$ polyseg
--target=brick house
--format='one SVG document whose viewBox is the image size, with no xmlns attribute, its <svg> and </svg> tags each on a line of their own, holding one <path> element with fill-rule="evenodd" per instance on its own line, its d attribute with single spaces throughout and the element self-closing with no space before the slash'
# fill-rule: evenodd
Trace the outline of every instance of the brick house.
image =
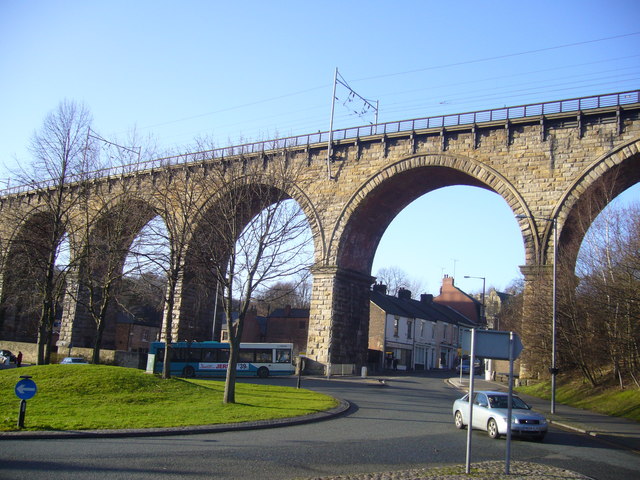
<svg viewBox="0 0 640 480">
<path fill-rule="evenodd" d="M 433 299 L 435 302 L 442 305 L 446 305 L 459 312 L 476 324 L 476 326 L 482 326 L 484 314 L 482 302 L 456 287 L 454 282 L 454 278 L 447 275 L 445 275 L 442 282 L 439 295 Z"/>
<path fill-rule="evenodd" d="M 245 322 L 241 342 L 294 343 L 294 355 L 306 351 L 309 320 L 309 308 L 292 308 L 288 305 L 283 308 L 275 309 L 266 316 L 258 316 L 255 310 L 250 311 L 245 318 Z M 223 325 L 221 337 L 221 341 L 227 341 L 227 335 L 226 325 Z"/>
<path fill-rule="evenodd" d="M 161 320 L 152 316 L 144 317 L 140 318 L 130 314 L 119 313 L 116 324 L 115 349 L 121 351 L 143 353 L 148 353 L 150 343 L 158 340 L 160 335 L 161 327 Z"/>
<path fill-rule="evenodd" d="M 435 302 L 432 295 L 424 294 L 417 300 L 412 299 L 410 290 L 400 289 L 397 297 L 386 294 L 386 286 L 378 284 L 374 286 L 371 292 L 369 336 L 369 366 L 373 371 L 392 368 L 400 370 L 425 370 L 437 368 L 452 369 L 457 358 L 461 330 L 475 327 L 477 325 L 464 315 L 448 306 Z"/>
</svg>

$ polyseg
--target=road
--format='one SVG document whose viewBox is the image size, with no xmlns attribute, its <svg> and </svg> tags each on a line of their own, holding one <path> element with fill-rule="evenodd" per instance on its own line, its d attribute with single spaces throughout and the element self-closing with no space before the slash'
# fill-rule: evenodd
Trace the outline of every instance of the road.
<svg viewBox="0 0 640 480">
<path fill-rule="evenodd" d="M 353 407 L 343 416 L 318 423 L 250 431 L 159 437 L 44 440 L 0 440 L 0 479 L 142 479 L 291 479 L 353 473 L 396 470 L 453 463 L 465 464 L 466 433 L 455 429 L 450 412 L 452 401 L 461 394 L 444 382 L 442 376 L 435 374 L 431 376 L 407 376 L 390 379 L 387 387 L 357 378 L 303 379 L 303 387 L 321 391 L 350 401 Z M 591 437 L 552 428 L 543 443 L 521 440 L 512 441 L 511 461 L 531 461 L 574 470 L 599 480 L 636 478 L 640 469 L 640 456 L 632 452 L 613 448 Z M 491 440 L 482 432 L 473 432 L 472 461 L 504 460 L 506 440 Z M 295 379 L 272 379 L 274 383 L 295 385 Z"/>
</svg>

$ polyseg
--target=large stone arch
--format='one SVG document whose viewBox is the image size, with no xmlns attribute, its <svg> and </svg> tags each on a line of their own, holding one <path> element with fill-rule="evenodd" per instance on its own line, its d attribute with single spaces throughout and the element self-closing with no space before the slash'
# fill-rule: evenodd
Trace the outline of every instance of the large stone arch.
<svg viewBox="0 0 640 480">
<path fill-rule="evenodd" d="M 38 337 L 38 326 L 42 309 L 42 289 L 51 250 L 54 220 L 51 211 L 41 205 L 36 207 L 12 212 L 18 217 L 7 236 L 2 265 L 2 284 L 0 310 L 0 333 L 3 338 L 21 341 L 28 341 Z M 59 243 L 65 235 L 66 226 L 55 241 Z"/>
<path fill-rule="evenodd" d="M 321 258 L 325 251 L 324 235 L 319 213 L 310 198 L 301 186 L 295 182 L 275 185 L 269 174 L 254 174 L 225 180 L 224 186 L 218 189 L 203 203 L 193 221 L 193 233 L 185 260 L 184 275 L 181 286 L 179 308 L 174 317 L 181 319 L 192 319 L 189 324 L 182 324 L 182 320 L 177 330 L 178 339 L 201 340 L 217 339 L 220 326 L 215 324 L 212 313 L 214 309 L 216 289 L 213 269 L 227 262 L 229 252 L 212 252 L 217 259 L 213 261 L 216 265 L 206 265 L 207 261 L 196 249 L 201 242 L 215 243 L 215 239 L 211 238 L 211 223 L 216 221 L 216 205 L 223 202 L 225 197 L 239 190 L 248 190 L 260 186 L 261 190 L 252 208 L 239 219 L 243 229 L 255 215 L 259 213 L 266 204 L 285 199 L 295 201 L 302 211 L 310 226 L 315 258 Z"/>
<path fill-rule="evenodd" d="M 616 197 L 630 187 L 640 182 L 640 139 L 636 139 L 621 145 L 599 157 L 578 176 L 562 196 L 553 214 L 553 218 L 558 218 L 558 247 L 562 254 L 562 260 L 574 266 L 580 246 L 587 228 L 602 210 Z M 550 257 L 548 250 L 545 257 Z"/>
<path fill-rule="evenodd" d="M 474 186 L 487 189 L 499 194 L 516 214 L 528 211 L 524 200 L 513 185 L 500 173 L 476 160 L 460 155 L 429 154 L 409 156 L 393 163 L 368 178 L 351 197 L 344 207 L 332 232 L 328 248 L 327 263 L 343 268 L 364 272 L 370 272 L 374 253 L 382 235 L 393 218 L 404 208 L 419 196 L 442 187 L 458 185 Z M 359 254 L 354 254 L 352 247 L 356 247 Z"/>
<path fill-rule="evenodd" d="M 96 324 L 89 309 L 89 295 L 97 303 L 104 294 L 109 301 L 108 312 L 102 335 L 101 348 L 116 349 L 116 311 L 113 304 L 114 300 L 113 293 L 122 280 L 124 263 L 134 239 L 151 219 L 158 215 L 156 208 L 148 200 L 132 194 L 120 194 L 108 199 L 101 206 L 95 206 L 92 212 L 93 220 L 85 231 L 79 226 L 75 241 L 75 257 L 72 261 L 73 268 L 67 275 L 67 290 L 65 296 L 58 346 L 70 348 L 70 346 L 89 348 L 93 347 L 97 331 Z M 106 287 L 112 290 L 107 293 L 103 292 Z"/>
<path fill-rule="evenodd" d="M 549 265 L 553 263 L 553 238 L 554 221 L 557 227 L 559 260 L 566 262 L 568 267 L 575 264 L 580 246 L 588 227 L 598 214 L 619 194 L 640 181 L 640 139 L 634 139 L 598 157 L 580 173 L 560 196 L 554 205 L 549 205 L 545 213 L 534 214 L 528 210 L 521 213 L 519 221 L 524 240 L 526 264 L 532 266 Z"/>
<path fill-rule="evenodd" d="M 396 215 L 411 202 L 421 195 L 442 187 L 457 185 L 465 185 L 488 189 L 502 196 L 514 212 L 526 212 L 526 204 L 514 186 L 500 173 L 478 161 L 465 156 L 443 154 L 424 154 L 408 156 L 386 166 L 369 177 L 356 190 L 345 204 L 332 231 L 324 264 L 315 268 L 308 344 L 313 358 L 319 363 L 311 366 L 320 371 L 322 364 L 350 364 L 365 365 L 368 339 L 369 305 L 369 288 L 372 282 L 371 269 L 376 249 L 385 230 Z"/>
<path fill-rule="evenodd" d="M 579 173 L 553 205 L 547 205 L 548 216 L 529 216 L 519 219 L 525 242 L 526 265 L 521 267 L 525 280 L 524 315 L 528 320 L 523 323 L 523 342 L 540 346 L 544 332 L 549 332 L 547 339 L 551 337 L 554 274 L 574 272 L 578 254 L 586 232 L 597 215 L 619 194 L 640 181 L 640 139 L 633 139 L 599 156 Z M 529 364 L 529 353 L 525 350 L 521 365 L 521 376 L 538 376 L 545 373 L 539 364 Z M 529 326 L 531 318 L 539 318 L 541 309 L 548 310 L 548 329 L 531 332 Z M 570 285 L 563 281 L 565 287 Z"/>
</svg>

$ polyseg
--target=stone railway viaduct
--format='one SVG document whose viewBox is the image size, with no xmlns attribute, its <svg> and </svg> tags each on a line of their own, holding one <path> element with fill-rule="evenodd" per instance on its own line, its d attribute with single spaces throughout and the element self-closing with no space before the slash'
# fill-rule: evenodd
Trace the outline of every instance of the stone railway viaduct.
<svg viewBox="0 0 640 480">
<path fill-rule="evenodd" d="M 302 166 L 303 176 L 288 195 L 299 203 L 309 220 L 314 241 L 313 280 L 307 354 L 319 371 L 328 364 L 363 364 L 366 360 L 372 261 L 382 234 L 396 215 L 413 200 L 438 188 L 461 184 L 494 191 L 506 201 L 520 225 L 527 263 L 521 267 L 526 287 L 548 273 L 554 261 L 553 222 L 557 222 L 559 250 L 574 244 L 580 230 L 574 228 L 583 202 L 601 180 L 610 180 L 614 196 L 640 181 L 640 91 L 570 100 L 375 125 L 334 132 L 333 157 L 327 162 L 328 132 L 207 152 L 208 159 L 197 161 L 189 155 L 159 162 L 131 173 L 114 175 L 109 172 L 93 181 L 92 195 L 108 196 L 124 183 L 136 202 L 148 205 L 145 216 L 131 222 L 131 237 L 153 216 L 155 200 L 148 185 L 156 178 L 201 169 L 224 156 L 226 161 L 268 161 L 282 155 L 290 166 Z M 174 311 L 174 339 L 209 340 L 212 325 L 211 308 L 196 307 L 185 287 Z M 3 231 L 17 228 L 14 212 L 21 209 L 23 222 L 42 213 L 42 190 L 7 192 L 0 198 L 0 215 Z M 76 346 L 91 346 L 84 317 L 78 309 L 66 302 L 59 341 Z M 0 328 L 0 338 L 7 340 L 16 332 L 16 316 L 7 310 Z M 4 301 L 10 289 L 7 270 L 0 272 Z M 11 244 L 2 245 L 3 256 L 12 256 Z M 589 210 L 593 219 L 601 206 Z"/>
</svg>

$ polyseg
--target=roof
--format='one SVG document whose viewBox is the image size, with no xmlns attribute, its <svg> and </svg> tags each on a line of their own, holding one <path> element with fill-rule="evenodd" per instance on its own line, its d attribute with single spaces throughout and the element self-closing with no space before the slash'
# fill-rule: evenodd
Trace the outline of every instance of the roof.
<svg viewBox="0 0 640 480">
<path fill-rule="evenodd" d="M 290 308 L 287 315 L 287 308 L 279 308 L 272 311 L 268 316 L 268 318 L 303 318 L 308 319 L 310 315 L 310 310 L 307 308 Z"/>
<path fill-rule="evenodd" d="M 421 319 L 437 322 L 437 321 L 467 327 L 476 327 L 475 323 L 462 314 L 450 307 L 429 301 L 422 301 L 411 299 L 402 299 L 375 291 L 370 291 L 370 300 L 388 314 Z"/>
</svg>

